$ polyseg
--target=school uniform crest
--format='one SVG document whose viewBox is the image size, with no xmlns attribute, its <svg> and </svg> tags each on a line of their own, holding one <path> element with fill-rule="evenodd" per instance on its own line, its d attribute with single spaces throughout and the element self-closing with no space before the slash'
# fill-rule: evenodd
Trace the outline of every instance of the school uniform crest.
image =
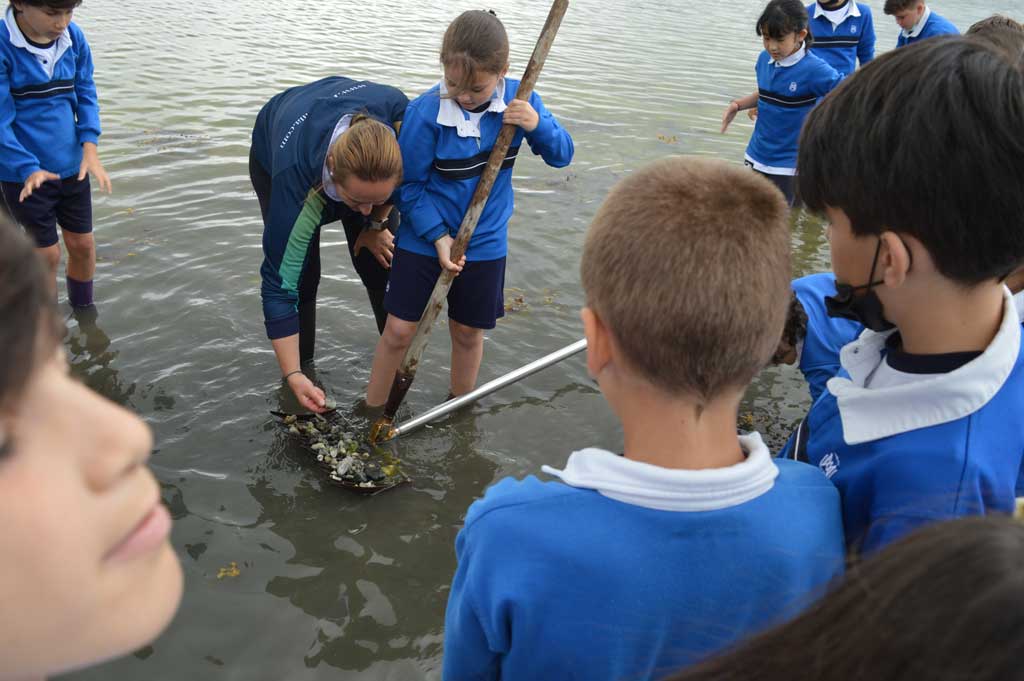
<svg viewBox="0 0 1024 681">
<path fill-rule="evenodd" d="M 851 32 L 852 34 L 856 34 L 857 32 L 857 26 L 858 25 L 855 24 L 851 25 Z"/>
<path fill-rule="evenodd" d="M 819 464 L 819 466 L 826 476 L 830 479 L 838 472 L 840 465 L 840 460 L 838 454 L 833 451 L 822 458 Z"/>
<path fill-rule="evenodd" d="M 796 92 L 798 88 L 798 84 L 795 82 L 791 82 L 789 89 L 790 92 Z"/>
</svg>

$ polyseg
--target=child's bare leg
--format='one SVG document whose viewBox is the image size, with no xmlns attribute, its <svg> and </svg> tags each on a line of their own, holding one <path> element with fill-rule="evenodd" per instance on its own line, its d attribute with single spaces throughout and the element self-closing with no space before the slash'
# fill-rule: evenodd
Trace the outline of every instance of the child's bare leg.
<svg viewBox="0 0 1024 681">
<path fill-rule="evenodd" d="M 48 281 L 51 295 L 56 297 L 56 280 L 61 254 L 59 243 L 54 245 L 35 249 L 42 259 L 49 272 Z"/>
<path fill-rule="evenodd" d="M 452 344 L 451 365 L 451 385 L 450 390 L 453 395 L 458 396 L 472 391 L 475 386 L 483 354 L 484 330 L 464 325 L 449 319 L 449 325 Z"/>
<path fill-rule="evenodd" d="M 96 256 L 95 241 L 92 233 L 77 233 L 64 230 L 63 235 L 64 243 L 67 250 L 67 259 L 66 270 L 69 302 L 72 307 L 86 307 L 93 304 L 93 286 L 92 282 L 95 272 Z"/>
<path fill-rule="evenodd" d="M 384 330 L 377 345 L 371 371 L 366 397 L 367 405 L 373 407 L 382 406 L 386 401 L 396 373 L 416 331 L 417 323 L 405 321 L 392 315 L 388 315 Z"/>
</svg>

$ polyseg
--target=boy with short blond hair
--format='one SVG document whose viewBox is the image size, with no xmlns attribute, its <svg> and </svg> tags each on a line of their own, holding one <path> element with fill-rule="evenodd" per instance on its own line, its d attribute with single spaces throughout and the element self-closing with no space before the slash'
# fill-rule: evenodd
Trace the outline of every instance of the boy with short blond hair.
<svg viewBox="0 0 1024 681">
<path fill-rule="evenodd" d="M 774 461 L 758 434 L 736 435 L 739 402 L 751 380 L 769 360 L 781 334 L 789 298 L 789 235 L 786 202 L 770 182 L 741 168 L 708 159 L 676 157 L 651 164 L 616 185 L 594 219 L 586 239 L 581 269 L 587 304 L 582 313 L 588 343 L 587 366 L 623 427 L 624 454 L 591 447 L 571 454 L 564 470 L 542 469 L 559 481 L 504 479 L 471 507 L 456 543 L 458 562 L 446 616 L 444 679 L 591 679 L 656 678 L 794 613 L 843 568 L 843 545 L 837 495 L 820 471 L 790 461 Z"/>
</svg>

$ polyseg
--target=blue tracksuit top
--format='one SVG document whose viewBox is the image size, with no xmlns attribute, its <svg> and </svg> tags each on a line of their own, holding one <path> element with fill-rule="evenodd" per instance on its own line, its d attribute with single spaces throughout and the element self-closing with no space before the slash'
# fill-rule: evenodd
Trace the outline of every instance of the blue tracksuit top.
<svg viewBox="0 0 1024 681">
<path fill-rule="evenodd" d="M 0 181 L 22 183 L 34 172 L 45 170 L 66 178 L 79 174 L 82 158 L 82 143 L 97 143 L 101 133 L 97 93 L 93 78 L 93 63 L 89 46 L 82 31 L 72 22 L 58 41 L 58 57 L 51 76 L 35 55 L 28 51 L 25 40 L 16 24 L 12 11 L 9 7 L 0 27 Z"/>
<path fill-rule="evenodd" d="M 402 120 L 409 99 L 394 87 L 339 76 L 325 78 L 309 84 L 291 88 L 273 97 L 259 112 L 253 131 L 252 146 L 256 160 L 272 178 L 269 214 L 263 237 L 264 260 L 261 267 L 263 311 L 267 334 L 272 339 L 298 334 L 298 288 L 312 238 L 322 225 L 338 220 L 349 209 L 344 203 L 331 200 L 322 189 L 322 172 L 332 133 L 341 118 L 350 114 L 364 113 L 391 126 Z"/>
<path fill-rule="evenodd" d="M 902 47 L 932 37 L 950 34 L 959 35 L 960 31 L 953 23 L 940 15 L 932 11 L 929 16 L 922 31 L 916 37 L 906 37 L 902 30 L 898 36 L 897 47 Z"/>
<path fill-rule="evenodd" d="M 806 276 L 792 281 L 791 286 L 807 316 L 807 331 L 800 354 L 799 367 L 808 383 L 812 403 L 825 391 L 827 381 L 840 372 L 840 350 L 847 344 L 855 340 L 865 328 L 852 320 L 830 317 L 825 308 L 825 297 L 836 295 L 834 273 L 820 273 Z"/>
<path fill-rule="evenodd" d="M 444 681 L 572 679 L 603 681 L 661 678 L 774 623 L 788 619 L 813 600 L 832 578 L 842 573 L 844 553 L 838 495 L 820 472 L 805 464 L 780 460 L 774 487 L 750 500 L 715 510 L 659 510 L 616 500 L 596 490 L 528 477 L 521 481 L 506 478 L 488 489 L 484 497 L 472 504 L 456 541 L 458 565 L 451 588 L 445 620 Z M 572 454 L 589 458 L 596 449 Z M 701 494 L 701 485 L 692 486 L 695 497 Z"/>
<path fill-rule="evenodd" d="M 997 337 L 981 356 L 949 373 L 929 376 L 913 383 L 873 389 L 863 387 L 865 378 L 884 360 L 886 334 L 867 331 L 841 351 L 843 373 L 828 382 L 828 388 L 815 403 L 783 456 L 795 456 L 820 467 L 838 488 L 842 498 L 845 534 L 851 550 L 874 551 L 927 523 L 964 516 L 1013 512 L 1018 480 L 1024 459 L 1024 420 L 1019 417 L 1024 398 L 1024 355 L 1020 350 L 1021 327 L 1011 301 Z"/>
<path fill-rule="evenodd" d="M 860 16 L 849 15 L 837 27 L 824 15 L 815 17 L 817 1 L 807 6 L 810 19 L 809 28 L 813 39 L 812 52 L 822 59 L 842 75 L 849 75 L 856 71 L 858 60 L 861 66 L 874 59 L 876 38 L 871 8 L 863 3 L 855 3 Z"/>
<path fill-rule="evenodd" d="M 408 251 L 436 257 L 434 241 L 446 233 L 455 237 L 501 128 L 503 115 L 489 110 L 480 121 L 480 137 L 460 136 L 457 127 L 438 122 L 442 102 L 439 84 L 410 102 L 399 136 L 403 159 L 404 180 L 399 195 L 402 223 L 398 233 L 397 246 Z M 572 139 L 545 107 L 535 91 L 528 100 L 540 117 L 537 128 L 528 135 L 520 128 L 514 136 L 505 162 L 494 184 L 466 253 L 467 261 L 495 260 L 507 256 L 507 222 L 513 213 L 512 168 L 523 140 L 552 167 L 565 167 L 571 162 L 574 150 Z M 505 77 L 503 101 L 508 104 L 515 97 L 520 81 Z M 469 118 L 460 108 L 459 115 Z"/>
<path fill-rule="evenodd" d="M 811 50 L 792 66 L 783 66 L 773 61 L 767 51 L 762 51 L 755 66 L 759 94 L 757 118 L 754 131 L 746 151 L 746 159 L 762 172 L 770 174 L 795 175 L 799 136 L 804 120 L 813 107 L 839 83 L 842 76 Z"/>
</svg>

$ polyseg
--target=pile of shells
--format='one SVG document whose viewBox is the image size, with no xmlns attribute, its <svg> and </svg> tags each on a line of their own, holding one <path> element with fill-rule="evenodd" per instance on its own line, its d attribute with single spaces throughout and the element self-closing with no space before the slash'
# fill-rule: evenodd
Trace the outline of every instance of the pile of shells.
<svg viewBox="0 0 1024 681">
<path fill-rule="evenodd" d="M 287 432 L 301 439 L 308 450 L 315 455 L 318 464 L 326 470 L 332 482 L 367 489 L 391 486 L 403 478 L 396 464 L 381 464 L 372 460 L 369 447 L 362 444 L 358 435 L 347 429 L 344 423 L 338 420 L 331 421 L 319 415 L 300 419 L 292 414 L 283 418 Z"/>
</svg>

